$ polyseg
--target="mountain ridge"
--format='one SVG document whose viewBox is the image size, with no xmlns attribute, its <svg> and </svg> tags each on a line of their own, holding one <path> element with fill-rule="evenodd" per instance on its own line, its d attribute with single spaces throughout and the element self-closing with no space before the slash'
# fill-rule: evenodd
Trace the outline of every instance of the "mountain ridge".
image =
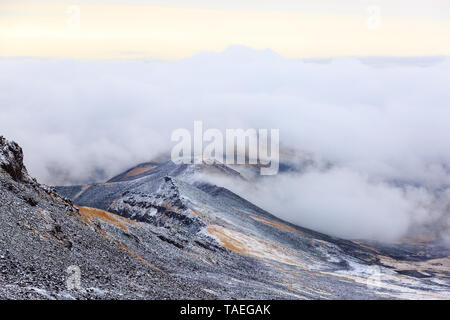
<svg viewBox="0 0 450 320">
<path fill-rule="evenodd" d="M 1 161 L 14 168 L 12 175 L 3 168 L 0 174 L 0 298 L 55 299 L 367 299 L 394 298 L 450 299 L 450 274 L 448 253 L 442 251 L 418 253 L 419 247 L 402 248 L 394 246 L 381 247 L 331 237 L 283 221 L 224 188 L 201 182 L 193 178 L 200 168 L 165 163 L 149 171 L 153 173 L 129 181 L 111 182 L 83 187 L 63 187 L 54 189 L 40 184 L 28 176 L 22 162 L 23 156 L 14 145 L 0 138 Z M 81 271 L 81 287 L 75 290 L 68 287 L 67 282 L 70 276 L 66 271 L 75 266 Z M 23 173 L 22 179 L 15 180 L 17 170 Z"/>
</svg>

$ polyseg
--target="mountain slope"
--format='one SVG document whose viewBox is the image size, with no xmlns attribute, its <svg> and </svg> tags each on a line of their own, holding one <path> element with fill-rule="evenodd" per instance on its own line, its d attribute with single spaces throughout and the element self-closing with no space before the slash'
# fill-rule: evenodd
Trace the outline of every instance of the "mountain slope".
<svg viewBox="0 0 450 320">
<path fill-rule="evenodd" d="M 144 229 L 160 238 L 148 250 L 139 252 L 142 256 L 154 261 L 155 265 L 170 274 L 175 274 L 194 283 L 200 283 L 202 288 L 220 298 L 312 298 L 450 298 L 450 264 L 448 249 L 416 245 L 407 247 L 355 242 L 335 238 L 287 223 L 223 188 L 198 181 L 195 173 L 216 170 L 204 166 L 176 165 L 169 161 L 158 165 L 144 174 L 114 182 L 84 186 L 57 188 L 58 192 L 73 199 L 78 205 L 94 207 L 111 212 L 141 224 Z M 221 174 L 233 175 L 238 179 L 242 178 L 233 171 L 221 170 Z M 162 251 L 157 251 L 154 245 L 161 245 Z"/>
<path fill-rule="evenodd" d="M 152 261 L 139 257 L 138 251 L 155 241 L 157 237 L 139 229 L 135 223 L 119 217 L 111 217 L 78 209 L 62 198 L 53 190 L 38 183 L 29 176 L 23 164 L 23 154 L 19 146 L 0 137 L 0 299 L 37 299 L 108 298 L 127 299 L 146 298 L 150 299 L 161 298 L 213 298 L 212 295 L 173 275 L 169 275 L 153 265 Z M 74 268 L 81 268 L 81 290 L 72 290 L 65 284 Z M 142 244 L 136 235 L 142 236 Z"/>
</svg>

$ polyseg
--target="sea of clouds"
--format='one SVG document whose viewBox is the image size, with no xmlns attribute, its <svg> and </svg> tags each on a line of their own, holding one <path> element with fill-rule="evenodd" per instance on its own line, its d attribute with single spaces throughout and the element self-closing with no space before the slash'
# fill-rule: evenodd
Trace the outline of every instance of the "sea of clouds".
<svg viewBox="0 0 450 320">
<path fill-rule="evenodd" d="M 278 128 L 282 145 L 312 154 L 317 158 L 331 163 L 332 167 L 313 166 L 301 174 L 280 174 L 255 184 L 229 184 L 231 189 L 280 217 L 303 226 L 347 238 L 368 238 L 382 240 L 395 240 L 420 227 L 435 229 L 443 236 L 449 233 L 450 174 L 450 59 L 443 57 L 413 58 L 346 58 L 307 60 L 286 59 L 269 50 L 257 51 L 242 47 L 231 47 L 220 53 L 203 53 L 178 61 L 113 61 L 25 58 L 0 58 L 0 134 L 19 143 L 25 150 L 25 162 L 31 174 L 46 184 L 63 184 L 84 183 L 108 178 L 131 166 L 148 160 L 172 147 L 171 132 L 178 128 L 192 129 L 194 120 L 202 120 L 205 128 Z"/>
</svg>

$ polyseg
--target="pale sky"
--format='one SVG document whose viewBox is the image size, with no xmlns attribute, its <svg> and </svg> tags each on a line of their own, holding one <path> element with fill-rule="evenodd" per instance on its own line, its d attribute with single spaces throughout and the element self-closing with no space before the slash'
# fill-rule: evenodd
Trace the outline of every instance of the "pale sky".
<svg viewBox="0 0 450 320">
<path fill-rule="evenodd" d="M 202 51 L 221 51 L 232 45 L 242 45 L 257 49 L 270 49 L 287 58 L 300 58 L 346 56 L 421 56 L 450 54 L 450 1 L 446 0 L 369 0 L 264 1 L 248 0 L 209 1 L 203 0 L 130 0 L 90 0 L 55 1 L 29 0 L 2 0 L 0 6 L 0 56 L 64 57 L 94 59 L 181 59 Z"/>
</svg>

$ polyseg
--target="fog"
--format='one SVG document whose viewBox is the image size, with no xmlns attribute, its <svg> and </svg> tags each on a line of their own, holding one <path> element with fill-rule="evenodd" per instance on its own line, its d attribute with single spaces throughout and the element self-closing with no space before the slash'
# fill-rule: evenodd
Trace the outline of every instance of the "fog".
<svg viewBox="0 0 450 320">
<path fill-rule="evenodd" d="M 304 226 L 346 238 L 397 239 L 413 229 L 436 224 L 448 234 L 450 106 L 450 59 L 444 57 L 414 58 L 348 58 L 313 60 L 286 59 L 269 50 L 256 51 L 242 47 L 231 47 L 222 53 L 203 53 L 178 61 L 83 61 L 63 59 L 11 58 L 0 59 L 0 134 L 19 143 L 25 150 L 25 162 L 31 174 L 46 184 L 63 184 L 82 183 L 105 179 L 135 164 L 148 160 L 172 147 L 171 132 L 178 128 L 193 129 L 193 120 L 202 120 L 205 128 L 273 128 L 280 129 L 280 139 L 283 145 L 306 152 L 332 164 L 331 168 L 312 167 L 302 174 L 280 174 L 251 185 L 230 185 L 232 189 L 280 217 Z"/>
<path fill-rule="evenodd" d="M 395 187 L 387 183 L 370 181 L 369 176 L 343 168 L 333 168 L 326 171 L 311 169 L 302 174 L 281 174 L 276 177 L 265 178 L 257 183 L 249 182 L 241 182 L 218 176 L 199 176 L 200 180 L 223 186 L 281 218 L 298 225 L 331 235 L 351 239 L 366 239 L 392 242 L 401 240 L 406 237 L 416 239 L 437 239 L 448 243 L 448 220 L 443 219 L 447 216 L 450 200 L 448 192 L 442 199 L 435 196 L 424 188 L 413 187 L 409 186 L 401 188 Z"/>
</svg>

